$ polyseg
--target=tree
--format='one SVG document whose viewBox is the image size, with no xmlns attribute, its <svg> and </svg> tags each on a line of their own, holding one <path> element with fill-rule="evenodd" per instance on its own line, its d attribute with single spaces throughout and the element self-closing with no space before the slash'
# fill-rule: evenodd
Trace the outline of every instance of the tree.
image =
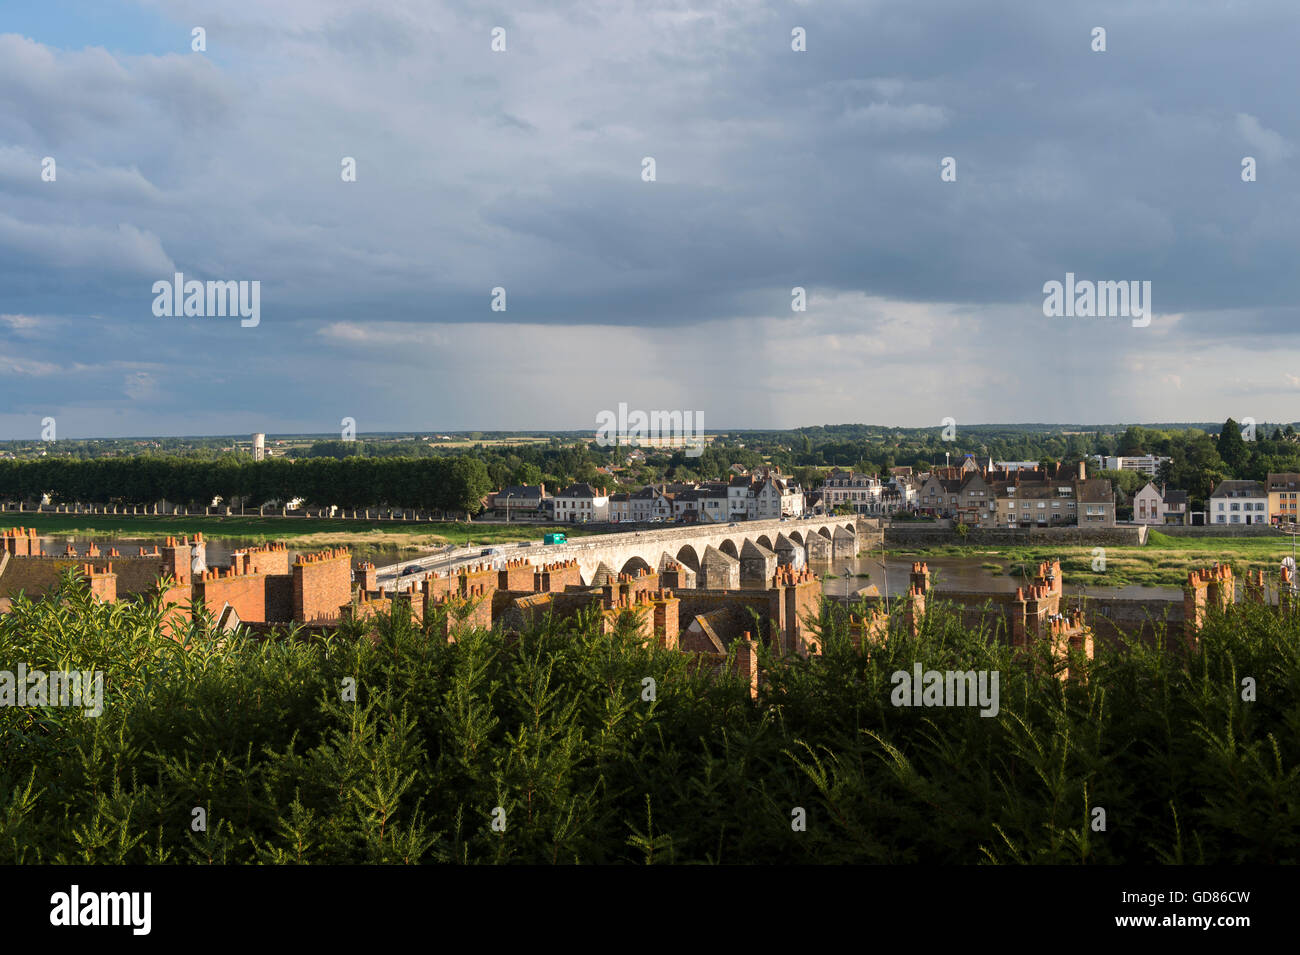
<svg viewBox="0 0 1300 955">
<path fill-rule="evenodd" d="M 1224 424 L 1220 433 L 1217 444 L 1218 455 L 1234 474 L 1244 463 L 1249 453 L 1240 431 L 1240 425 L 1230 417 Z"/>
<path fill-rule="evenodd" d="M 531 463 L 523 463 L 515 471 L 514 482 L 519 485 L 526 485 L 535 486 L 542 483 L 542 470 L 538 465 Z"/>
</svg>

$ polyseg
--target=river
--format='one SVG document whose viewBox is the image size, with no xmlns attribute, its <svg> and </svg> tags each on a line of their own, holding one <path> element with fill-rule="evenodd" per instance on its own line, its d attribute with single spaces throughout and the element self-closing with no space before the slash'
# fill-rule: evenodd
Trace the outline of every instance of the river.
<svg viewBox="0 0 1300 955">
<path fill-rule="evenodd" d="M 825 580 L 823 588 L 827 595 L 850 596 L 867 587 L 875 586 L 883 596 L 888 584 L 888 594 L 897 595 L 908 590 L 913 559 L 907 558 L 888 558 L 883 566 L 879 557 L 860 556 L 854 559 L 838 558 L 829 562 L 813 562 L 808 566 L 815 574 L 836 574 L 836 579 Z M 935 557 L 926 559 L 934 588 L 941 593 L 945 591 L 1012 593 L 1020 586 L 1028 582 L 1018 575 L 1013 576 L 1006 573 L 1011 561 L 995 561 L 988 558 Z M 1175 587 L 1128 585 L 1117 587 L 1071 584 L 1067 576 L 1063 586 L 1065 594 L 1130 599 L 1182 600 L 1182 589 Z M 1003 570 L 999 575 L 984 567 L 984 563 L 997 563 Z"/>
</svg>

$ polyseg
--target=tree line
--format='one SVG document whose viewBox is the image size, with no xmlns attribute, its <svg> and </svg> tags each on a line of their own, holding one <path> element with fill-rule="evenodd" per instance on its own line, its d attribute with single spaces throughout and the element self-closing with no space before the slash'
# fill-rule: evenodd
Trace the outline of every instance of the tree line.
<svg viewBox="0 0 1300 955">
<path fill-rule="evenodd" d="M 252 506 L 301 499 L 306 505 L 356 508 L 382 506 L 475 513 L 491 487 L 484 462 L 472 456 L 415 459 L 351 457 L 339 459 L 324 457 L 301 461 L 274 459 L 257 462 L 225 460 L 206 461 L 160 456 L 144 456 L 131 458 L 0 460 L 0 498 L 33 502 L 48 494 L 54 503 L 115 504 L 149 504 L 162 500 L 195 508 L 210 505 L 215 498 L 232 505 Z"/>
</svg>

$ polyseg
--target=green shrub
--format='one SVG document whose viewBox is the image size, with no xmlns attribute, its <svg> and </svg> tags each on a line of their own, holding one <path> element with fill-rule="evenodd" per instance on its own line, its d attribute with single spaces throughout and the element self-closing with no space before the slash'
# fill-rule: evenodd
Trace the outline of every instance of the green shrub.
<svg viewBox="0 0 1300 955">
<path fill-rule="evenodd" d="M 692 672 L 687 654 L 642 646 L 627 625 L 603 636 L 594 614 L 565 622 L 546 620 L 516 639 L 462 628 L 451 645 L 432 638 L 401 612 L 324 637 L 210 636 L 201 619 L 183 646 L 162 634 L 158 606 L 145 601 L 98 605 L 71 575 L 55 596 L 36 602 L 20 598 L 0 621 L 0 669 L 99 669 L 105 674 L 104 713 L 94 718 L 72 708 L 0 708 L 0 863 L 660 863 L 1023 863 L 1294 862 L 1300 859 L 1300 624 L 1253 605 L 1210 618 L 1197 652 L 1138 645 L 1122 652 L 1100 648 L 1083 681 L 1059 682 L 1045 658 L 1028 667 L 936 599 L 917 637 L 897 623 L 886 647 L 866 655 L 848 642 L 843 611 L 826 605 L 818 622 L 824 653 L 777 663 L 762 649 L 766 680 L 754 702 L 742 681 Z M 976 708 L 894 708 L 890 675 L 920 661 L 926 669 L 995 670 L 1000 673 L 1000 713 L 983 718 Z M 1258 702 L 1240 699 L 1244 676 L 1257 681 Z M 1106 831 L 1090 829 L 1094 806 L 1106 810 Z M 807 831 L 792 831 L 794 808 L 806 809 Z M 206 810 L 206 832 L 192 829 L 195 807 Z M 504 809 L 505 832 L 491 828 L 496 807 Z"/>
</svg>

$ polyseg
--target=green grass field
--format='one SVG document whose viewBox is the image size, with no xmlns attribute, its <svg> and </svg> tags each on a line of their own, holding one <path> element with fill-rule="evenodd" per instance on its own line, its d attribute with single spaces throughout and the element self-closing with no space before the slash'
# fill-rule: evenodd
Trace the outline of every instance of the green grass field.
<svg viewBox="0 0 1300 955">
<path fill-rule="evenodd" d="M 1105 570 L 1094 569 L 1095 547 L 1088 545 L 1044 545 L 1022 546 L 960 545 L 949 544 L 925 548 L 914 547 L 890 549 L 891 556 L 928 557 L 955 557 L 981 560 L 981 568 L 996 574 L 1000 572 L 1018 576 L 1023 568 L 1033 570 L 1040 561 L 1061 558 L 1063 572 L 1071 583 L 1105 586 L 1182 586 L 1190 570 L 1215 563 L 1229 563 L 1238 577 L 1262 568 L 1268 580 L 1275 582 L 1281 560 L 1292 553 L 1291 537 L 1279 534 L 1272 537 L 1244 538 L 1220 537 L 1176 538 L 1151 530 L 1146 546 L 1108 546 L 1104 548 Z"/>
<path fill-rule="evenodd" d="M 0 521 L 0 527 L 20 526 L 33 528 L 41 535 L 67 535 L 88 538 L 106 537 L 152 539 L 201 533 L 208 539 L 250 539 L 284 541 L 303 546 L 324 546 L 338 544 L 428 548 L 452 544 L 513 542 L 540 538 L 546 533 L 561 532 L 575 538 L 591 532 L 574 527 L 527 524 L 464 523 L 415 523 L 329 519 L 240 516 L 232 517 L 174 517 L 91 515 L 45 515 L 6 513 Z"/>
</svg>

